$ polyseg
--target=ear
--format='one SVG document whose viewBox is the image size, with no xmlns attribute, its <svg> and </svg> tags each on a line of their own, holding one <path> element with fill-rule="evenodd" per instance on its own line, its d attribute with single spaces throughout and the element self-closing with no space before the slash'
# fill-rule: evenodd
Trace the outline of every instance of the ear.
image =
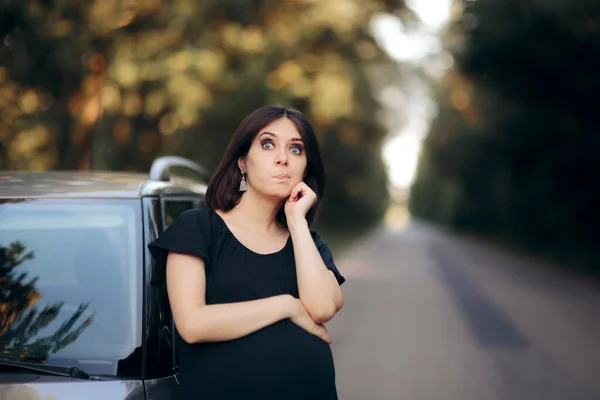
<svg viewBox="0 0 600 400">
<path fill-rule="evenodd" d="M 238 168 L 239 169 L 242 171 L 246 172 L 245 159 L 242 157 L 240 157 L 237 162 Z"/>
</svg>

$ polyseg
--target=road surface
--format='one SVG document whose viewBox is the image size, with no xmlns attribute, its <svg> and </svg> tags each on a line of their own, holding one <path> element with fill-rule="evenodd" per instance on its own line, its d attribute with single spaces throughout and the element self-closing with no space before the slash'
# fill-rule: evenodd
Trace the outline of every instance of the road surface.
<svg viewBox="0 0 600 400">
<path fill-rule="evenodd" d="M 571 274 L 524 256 L 511 255 L 472 240 L 462 239 L 421 223 L 413 223 L 401 229 L 381 228 L 338 257 L 337 264 L 348 280 L 343 286 L 345 302 L 344 309 L 327 325 L 332 338 L 340 400 L 367 400 L 390 399 L 430 400 L 505 399 L 583 400 L 600 399 L 600 284 Z"/>
</svg>

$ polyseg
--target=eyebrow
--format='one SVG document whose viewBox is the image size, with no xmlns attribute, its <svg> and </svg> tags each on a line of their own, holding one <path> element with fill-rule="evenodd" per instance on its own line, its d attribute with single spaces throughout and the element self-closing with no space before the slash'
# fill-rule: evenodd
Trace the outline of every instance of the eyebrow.
<svg viewBox="0 0 600 400">
<path fill-rule="evenodd" d="M 259 137 L 259 138 L 263 136 L 264 135 L 268 135 L 273 137 L 277 137 L 277 135 L 271 132 L 265 131 L 264 133 L 263 131 Z M 290 140 L 292 141 L 302 142 L 304 141 L 300 138 L 295 137 Z"/>
</svg>

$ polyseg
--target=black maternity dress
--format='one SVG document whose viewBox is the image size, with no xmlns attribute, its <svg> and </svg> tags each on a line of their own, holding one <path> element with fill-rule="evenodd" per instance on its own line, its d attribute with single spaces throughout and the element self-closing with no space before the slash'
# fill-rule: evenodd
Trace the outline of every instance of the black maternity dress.
<svg viewBox="0 0 600 400">
<path fill-rule="evenodd" d="M 285 319 L 248 335 L 231 341 L 188 344 L 176 332 L 176 346 L 179 358 L 179 399 L 216 400 L 243 399 L 280 400 L 337 400 L 334 364 L 330 345 L 316 336 L 307 332 L 289 320 Z M 299 297 L 293 246 L 291 237 L 280 251 L 268 254 L 261 254 L 253 252 L 236 239 L 221 217 L 212 209 L 205 208 L 185 211 L 149 247 L 159 269 L 165 268 L 168 251 L 194 255 L 205 260 L 206 286 L 206 305 L 249 301 L 284 294 Z M 310 231 L 325 264 L 334 274 L 340 286 L 345 280 L 335 265 L 329 247 L 316 232 Z"/>
</svg>

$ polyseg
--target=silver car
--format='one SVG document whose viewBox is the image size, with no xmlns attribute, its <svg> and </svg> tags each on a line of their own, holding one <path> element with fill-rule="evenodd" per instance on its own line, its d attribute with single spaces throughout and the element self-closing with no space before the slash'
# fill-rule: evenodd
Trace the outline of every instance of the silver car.
<svg viewBox="0 0 600 400">
<path fill-rule="evenodd" d="M 155 160 L 149 175 L 112 172 L 17 172 L 5 171 L 0 173 L 0 399 L 87 399 L 173 399 L 177 384 L 178 362 L 174 345 L 174 328 L 164 281 L 154 274 L 153 261 L 146 246 L 182 212 L 191 208 L 203 207 L 203 200 L 209 176 L 205 169 L 189 160 L 177 157 L 165 157 Z M 173 169 L 179 169 L 183 174 L 174 174 Z"/>
</svg>

